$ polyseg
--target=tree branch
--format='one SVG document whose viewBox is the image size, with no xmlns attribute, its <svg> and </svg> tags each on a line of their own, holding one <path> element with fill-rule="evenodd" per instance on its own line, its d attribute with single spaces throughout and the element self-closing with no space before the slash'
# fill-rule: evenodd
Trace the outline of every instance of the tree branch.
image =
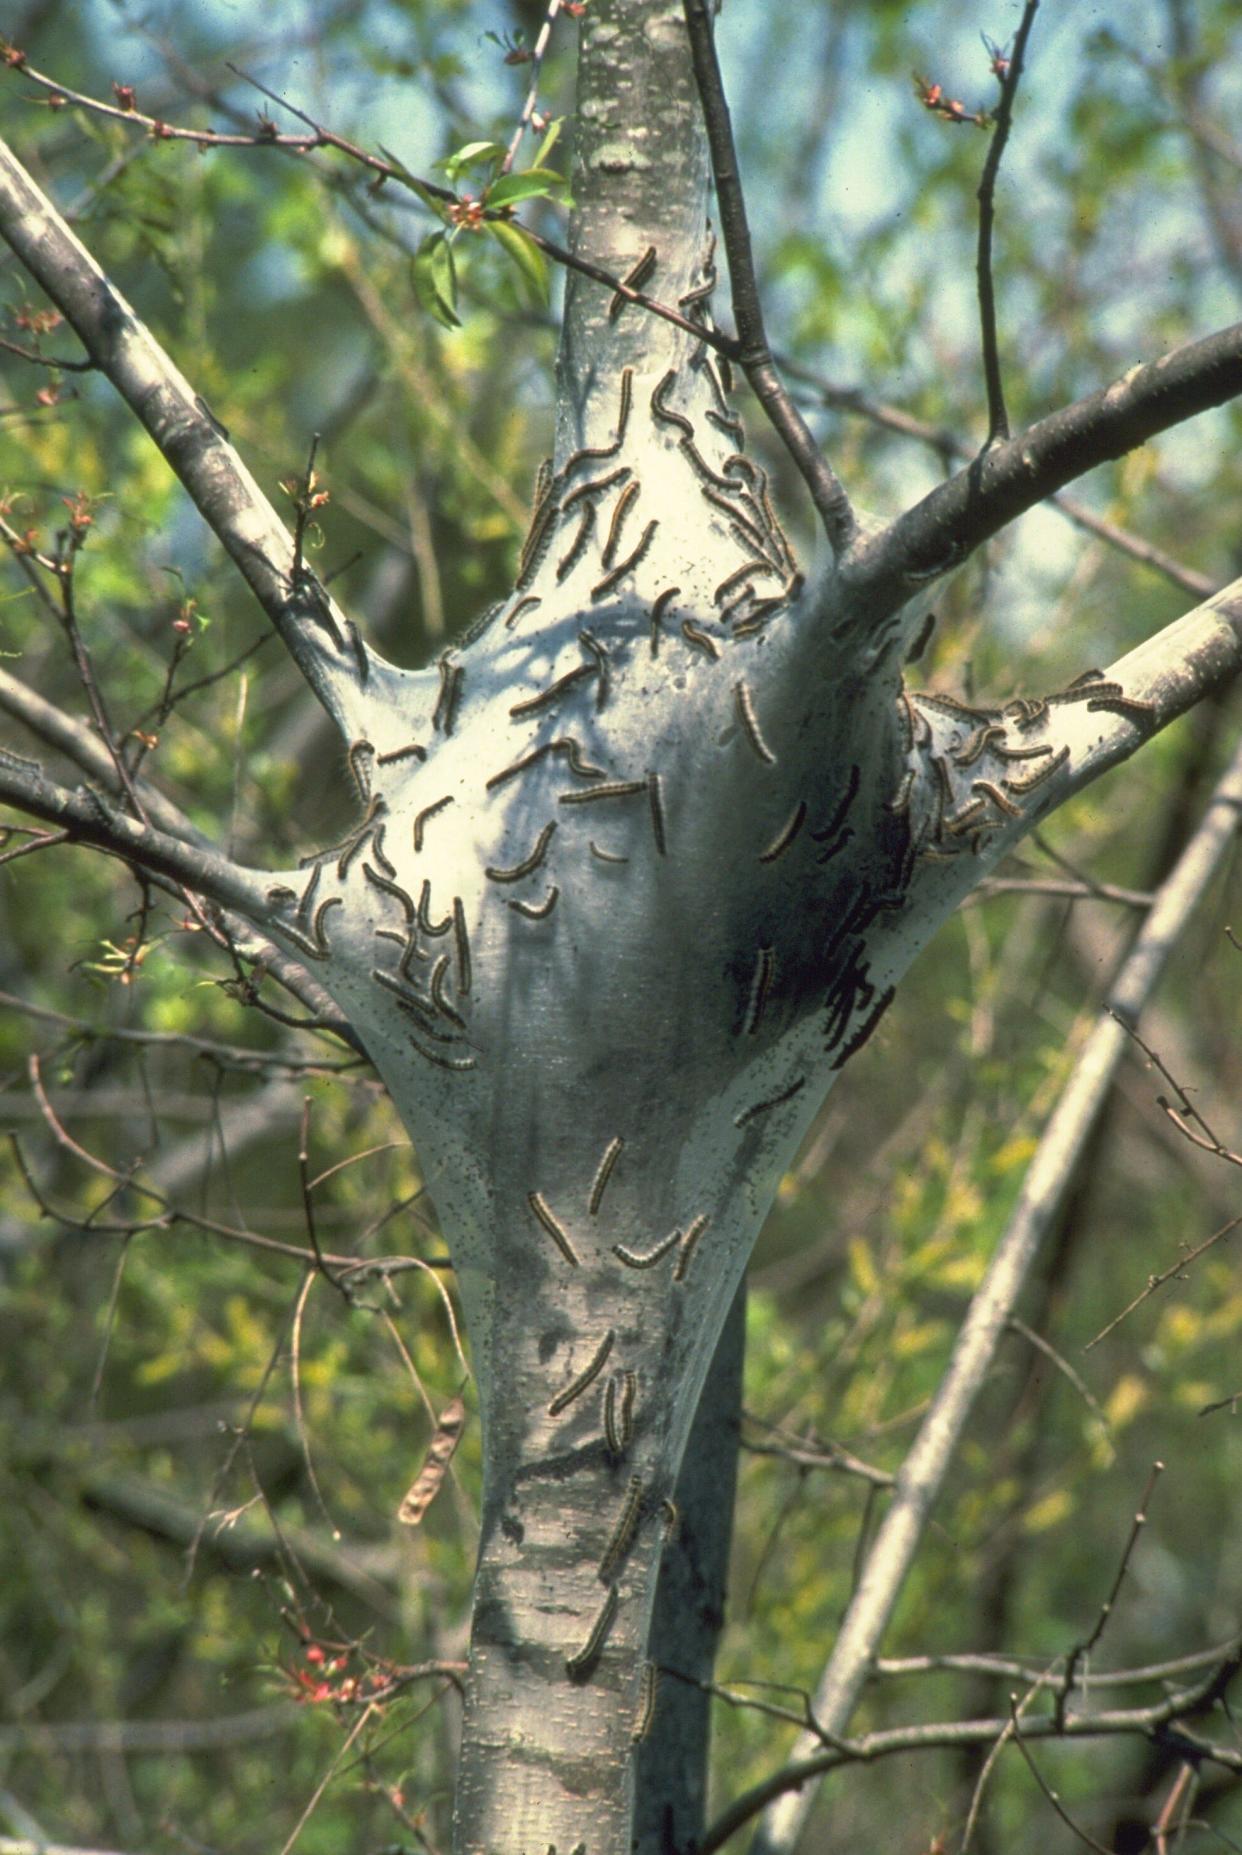
<svg viewBox="0 0 1242 1855">
<path fill-rule="evenodd" d="M 795 1791 L 815 1793 L 819 1779 L 831 1770 L 852 1763 L 869 1763 L 895 1754 L 940 1748 L 994 1744 L 1002 1735 L 1012 1739 L 1012 1722 L 1008 1717 L 913 1724 L 869 1733 L 850 1740 L 837 1739 L 830 1747 L 793 1760 L 737 1798 L 715 1821 L 698 1847 L 698 1855 L 713 1855 L 766 1805 Z M 1211 1704 L 1236 1676 L 1242 1659 L 1242 1650 L 1235 1641 L 1213 1673 L 1202 1682 L 1147 1707 L 1069 1715 L 1060 1726 L 1052 1712 L 1023 1720 L 1021 1731 L 1028 1741 L 1078 1740 L 1128 1734 L 1159 1740 L 1167 1732 L 1183 1750 L 1242 1774 L 1242 1752 L 1234 1746 L 1218 1745 L 1191 1731 L 1180 1722 Z M 750 1855 L 768 1847 L 762 1823 Z M 794 1842 L 781 1842 L 781 1849 L 792 1850 Z"/>
<path fill-rule="evenodd" d="M 831 382 L 812 369 L 782 357 L 780 364 L 786 374 L 811 388 L 827 408 L 861 418 L 883 430 L 921 442 L 931 448 L 943 462 L 968 459 L 975 453 L 955 430 L 926 421 L 897 407 L 876 399 L 863 390 Z M 1047 501 L 1072 524 L 1090 533 L 1131 558 L 1157 572 L 1197 598 L 1207 598 L 1221 582 L 1190 567 L 1152 543 L 1104 517 L 1073 496 L 1057 491 Z"/>
<path fill-rule="evenodd" d="M 820 450 L 782 382 L 767 341 L 729 113 L 716 54 L 708 0 L 683 0 L 691 51 L 709 145 L 723 237 L 728 258 L 731 290 L 739 345 L 737 359 L 769 419 L 806 484 L 835 555 L 844 553 L 854 537 L 856 521 L 847 493 Z"/>
<path fill-rule="evenodd" d="M 813 1715 L 821 1734 L 840 1735 L 852 1714 L 961 1437 L 1033 1263 L 1070 1186 L 1077 1162 L 1105 1103 L 1127 1041 L 1126 1025 L 1135 1022 L 1155 987 L 1169 955 L 1236 836 L 1242 800 L 1242 744 L 1208 803 L 1201 822 L 1160 890 L 1040 1139 L 1016 1206 L 963 1323 L 949 1363 L 915 1441 L 898 1474 L 896 1496 L 878 1532 L 813 1700 Z M 785 1855 L 794 1847 L 814 1803 L 817 1786 L 809 1781 L 765 1813 L 751 1855 Z M 805 1733 L 794 1748 L 794 1761 L 808 1758 L 823 1740 Z"/>
<path fill-rule="evenodd" d="M 994 62 L 1001 79 L 1001 97 L 977 195 L 979 210 L 977 261 L 976 266 L 984 369 L 989 417 L 988 432 L 983 448 L 985 452 L 999 439 L 1007 439 L 1010 435 L 998 349 L 992 263 L 995 187 L 1012 123 L 1013 106 L 1021 78 L 1025 48 L 1040 0 L 1027 0 L 1007 68 L 1002 67 L 1000 54 L 996 52 Z"/>
<path fill-rule="evenodd" d="M 265 897 L 265 872 L 248 870 L 202 845 L 185 843 L 164 831 L 116 811 L 94 791 L 83 787 L 73 792 L 46 777 L 36 764 L 0 749 L 0 800 L 44 821 L 67 829 L 71 839 L 100 849 L 141 869 L 166 877 L 251 920 L 263 921 L 271 911 Z"/>
<path fill-rule="evenodd" d="M 105 746 L 88 728 L 0 668 L 0 710 L 23 723 L 41 741 L 61 753 L 106 791 L 114 793 L 119 790 L 116 770 Z M 276 944 L 258 936 L 250 921 L 227 907 L 220 924 L 233 942 L 257 942 L 264 970 L 319 1021 L 320 1027 L 331 1030 L 356 1049 L 358 1041 L 328 995 L 299 962 Z M 143 779 L 136 783 L 149 819 L 162 833 L 210 854 L 212 843 L 170 799 Z M 22 799 L 11 797 L 10 802 L 22 807 Z M 0 754 L 0 772 L 5 762 Z"/>
<path fill-rule="evenodd" d="M 1136 365 L 1117 381 L 1044 418 L 1016 438 L 999 445 L 934 490 L 878 534 L 854 547 L 843 570 L 882 616 L 908 600 L 911 587 L 949 572 L 1004 526 L 1093 467 L 1122 456 L 1168 428 L 1242 393 L 1242 322 L 1172 350 L 1152 362 Z"/>
<path fill-rule="evenodd" d="M 317 697 L 348 740 L 366 735 L 366 717 L 375 704 L 361 694 L 371 659 L 346 617 L 295 553 L 288 533 L 216 419 L 6 145 L 0 141 L 0 234 L 75 330 L 95 365 L 104 373 L 145 428 L 252 589 Z"/>
</svg>

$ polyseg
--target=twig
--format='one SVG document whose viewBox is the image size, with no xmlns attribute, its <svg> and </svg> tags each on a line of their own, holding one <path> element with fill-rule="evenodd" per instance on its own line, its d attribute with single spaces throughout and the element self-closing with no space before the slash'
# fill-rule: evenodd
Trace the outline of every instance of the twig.
<svg viewBox="0 0 1242 1855">
<path fill-rule="evenodd" d="M 1187 1091 L 1176 1079 L 1156 1051 L 1144 1041 L 1134 1028 L 1127 1026 L 1129 1033 L 1153 1065 L 1176 1092 L 1180 1101 L 1180 1109 L 1174 1110 L 1163 1096 L 1158 1097 L 1158 1104 L 1184 1137 L 1201 1149 L 1235 1166 L 1242 1167 L 1242 1154 L 1235 1152 L 1223 1143 L 1191 1100 Z M 1203 1132 L 1197 1133 L 1184 1123 L 1192 1119 Z"/>
<path fill-rule="evenodd" d="M 977 194 L 979 209 L 977 260 L 976 267 L 984 370 L 988 408 L 988 432 L 982 450 L 987 451 L 999 439 L 1007 439 L 1010 435 L 998 349 L 994 287 L 992 271 L 992 241 L 996 182 L 1011 128 L 1013 107 L 1022 74 L 1023 58 L 1039 0 L 1028 0 L 1001 81 L 1001 92 L 994 127 Z"/>
<path fill-rule="evenodd" d="M 303 1404 L 301 1376 L 301 1332 L 310 1291 L 320 1272 L 336 1287 L 335 1281 L 323 1265 L 321 1252 L 316 1244 L 316 1267 L 307 1271 L 297 1295 L 290 1325 L 290 1371 L 294 1410 L 295 1425 L 310 1486 L 321 1515 L 333 1539 L 340 1540 L 340 1531 L 328 1511 L 314 1464 Z"/>
<path fill-rule="evenodd" d="M 1030 1345 L 1043 1354 L 1077 1391 L 1106 1432 L 1112 1431 L 1107 1414 L 1082 1377 L 1064 1357 L 1051 1346 L 1049 1342 L 1015 1315 L 1011 1315 L 1007 1323 L 1010 1330 L 1024 1338 Z"/>
<path fill-rule="evenodd" d="M 844 554 L 856 533 L 856 520 L 847 493 L 820 450 L 780 378 L 766 336 L 728 107 L 716 55 L 709 0 L 683 0 L 694 70 L 710 150 L 723 238 L 728 258 L 733 307 L 738 334 L 737 359 L 769 419 L 806 484 L 835 555 Z"/>
<path fill-rule="evenodd" d="M 983 879 L 963 900 L 960 906 L 964 909 L 1005 894 L 1040 895 L 1071 900 L 1101 900 L 1141 910 L 1149 909 L 1153 898 L 1151 892 L 1133 890 L 1095 882 L 1013 877 L 993 877 Z"/>
<path fill-rule="evenodd" d="M 1072 1819 L 1061 1803 L 1056 1793 L 1047 1785 L 1023 1739 L 1022 1732 L 1018 1725 L 1017 1711 L 1011 1699 L 1012 1736 L 1042 1793 L 1061 1819 L 1079 1840 L 1100 1855 L 1112 1855 L 1111 1851 L 1082 1830 Z"/>
<path fill-rule="evenodd" d="M 1166 429 L 1242 393 L 1242 326 L 1241 322 L 1130 369 L 1123 378 L 1043 418 L 1011 440 L 1003 441 L 926 496 L 865 547 L 870 594 L 899 605 L 909 597 L 909 580 L 949 570 L 1014 519 L 1099 464 L 1118 458 Z"/>
<path fill-rule="evenodd" d="M 58 371 L 81 372 L 93 371 L 96 363 L 91 359 L 70 359 L 58 356 L 45 356 L 35 351 L 27 349 L 9 339 L 0 337 L 0 349 L 30 363 Z"/>
<path fill-rule="evenodd" d="M 309 1126 L 314 1097 L 307 1095 L 304 1099 L 299 1135 L 298 1160 L 300 1190 L 306 1229 L 318 1271 L 342 1297 L 348 1305 L 352 1304 L 352 1297 L 342 1281 L 328 1269 L 320 1244 L 315 1223 L 312 1192 L 313 1188 L 309 1167 Z M 302 1305 L 300 1301 L 295 1322 L 300 1321 Z"/>
<path fill-rule="evenodd" d="M 72 326 L 92 359 L 121 395 L 176 472 L 197 508 L 242 573 L 308 682 L 348 740 L 368 734 L 354 664 L 346 643 L 348 621 L 317 583 L 294 585 L 290 537 L 205 402 L 193 389 L 9 149 L 0 142 L 0 234 Z"/>
<path fill-rule="evenodd" d="M 1068 1696 L 1072 1690 L 1080 1661 L 1089 1656 L 1101 1638 L 1110 1618 L 1139 1538 L 1146 1524 L 1148 1507 L 1157 1482 L 1164 1469 L 1164 1463 L 1158 1460 L 1153 1463 L 1120 1560 L 1114 1580 L 1090 1635 L 1074 1647 L 1068 1657 L 1056 1700 L 1055 1717 L 1063 1723 Z"/>
<path fill-rule="evenodd" d="M 335 1773 L 357 1738 L 377 1710 L 376 1702 L 371 1701 L 361 1714 L 317 1785 L 293 1829 L 280 1850 L 280 1855 L 288 1855 L 293 1847 Z"/>
<path fill-rule="evenodd" d="M 335 1061 L 312 1057 L 303 1058 L 195 1037 L 187 1033 L 154 1031 L 104 1025 L 36 1005 L 0 988 L 0 1006 L 35 1020 L 58 1025 L 82 1043 L 117 1042 L 177 1050 L 211 1057 L 216 1063 L 245 1073 L 280 1069 L 295 1073 L 345 1073 L 362 1067 L 361 1059 L 352 1058 Z"/>
<path fill-rule="evenodd" d="M 267 119 L 261 119 L 259 132 L 230 134 L 169 124 L 135 110 L 126 110 L 56 84 L 54 80 L 23 63 L 24 75 L 83 109 L 145 129 L 154 140 L 178 140 L 205 147 L 218 146 L 249 150 L 273 149 L 304 158 L 320 148 L 332 149 L 359 163 L 375 176 L 375 184 L 390 184 L 409 191 L 425 203 L 426 197 L 446 205 L 458 204 L 453 190 L 410 173 L 341 136 L 236 66 L 226 66 L 238 77 L 306 125 L 307 134 L 279 134 Z M 704 342 L 730 359 L 739 360 L 737 339 L 692 320 L 675 308 L 632 288 L 606 270 L 578 256 L 524 223 L 521 230 L 554 261 L 595 281 Z M 507 208 L 483 217 L 520 224 Z M 94 359 L 78 364 L 79 370 L 98 365 Z"/>
<path fill-rule="evenodd" d="M 546 15 L 531 55 L 531 81 L 523 108 L 499 171 L 502 175 L 510 173 L 524 134 L 529 124 L 537 102 L 542 63 L 550 38 L 553 25 L 563 0 L 549 0 Z"/>
<path fill-rule="evenodd" d="M 1127 1319 L 1138 1307 L 1172 1279 L 1182 1277 L 1186 1269 L 1203 1254 L 1242 1224 L 1242 1214 L 1220 1227 L 1207 1238 L 1182 1256 L 1165 1271 L 1149 1276 L 1145 1287 L 1122 1310 L 1083 1347 L 1084 1352 L 1090 1351 Z"/>
<path fill-rule="evenodd" d="M 753 1786 L 720 1814 L 698 1843 L 698 1855 L 713 1855 L 770 1802 L 791 1792 L 817 1788 L 814 1781 L 830 1771 L 851 1763 L 871 1763 L 888 1756 L 948 1747 L 995 1745 L 1002 1736 L 1012 1736 L 1012 1717 L 989 1718 L 913 1724 L 834 1741 L 828 1748 L 794 1760 Z M 1242 1750 L 1205 1739 L 1182 1723 L 1221 1695 L 1242 1664 L 1242 1643 L 1236 1641 L 1223 1661 L 1208 1679 L 1148 1707 L 1068 1716 L 1062 1729 L 1050 1712 L 1025 1721 L 1022 1728 L 1026 1740 L 1078 1740 L 1132 1734 L 1148 1739 L 1174 1733 L 1181 1754 L 1208 1759 L 1233 1772 L 1242 1774 Z M 754 1842 L 751 1855 L 762 1843 Z"/>
<path fill-rule="evenodd" d="M 1014 1712 L 1014 1697 L 1011 1696 L 1011 1716 L 1005 1723 L 1003 1729 L 990 1747 L 981 1767 L 972 1794 L 958 1854 L 967 1855 L 979 1818 L 987 1787 L 1006 1745 L 1015 1735 L 1017 1718 L 1025 1714 L 1044 1685 L 1046 1670 L 1041 1670 L 1030 1683 L 1026 1693 Z"/>
</svg>

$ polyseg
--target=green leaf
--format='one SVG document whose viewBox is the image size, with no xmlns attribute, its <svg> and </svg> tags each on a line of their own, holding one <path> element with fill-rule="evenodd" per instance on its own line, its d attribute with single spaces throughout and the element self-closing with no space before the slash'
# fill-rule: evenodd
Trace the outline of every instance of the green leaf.
<svg viewBox="0 0 1242 1855">
<path fill-rule="evenodd" d="M 535 156 L 533 165 L 537 168 L 545 166 L 549 155 L 559 137 L 565 118 L 554 118 L 549 124 Z"/>
<path fill-rule="evenodd" d="M 485 203 L 488 208 L 498 208 L 534 198 L 563 197 L 567 184 L 564 178 L 552 170 L 534 168 L 501 177 L 485 192 Z"/>
<path fill-rule="evenodd" d="M 492 236 L 518 268 L 534 299 L 541 307 L 549 301 L 549 276 L 547 263 L 542 252 L 522 227 L 507 221 L 485 221 L 485 230 Z"/>
<path fill-rule="evenodd" d="M 475 141 L 464 145 L 449 156 L 433 165 L 444 171 L 451 181 L 455 181 L 461 173 L 472 168 L 494 164 L 504 156 L 505 151 L 501 144 L 490 141 Z"/>
<path fill-rule="evenodd" d="M 446 233 L 439 231 L 425 237 L 413 261 L 412 272 L 415 292 L 424 309 L 446 328 L 454 329 L 461 326 L 456 310 L 457 302 L 456 272 Z"/>
</svg>

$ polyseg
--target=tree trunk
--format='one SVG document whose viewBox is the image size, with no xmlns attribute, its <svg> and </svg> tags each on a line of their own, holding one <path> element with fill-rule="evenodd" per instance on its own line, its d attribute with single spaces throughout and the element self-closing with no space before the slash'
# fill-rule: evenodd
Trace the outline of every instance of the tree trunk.
<svg viewBox="0 0 1242 1855">
<path fill-rule="evenodd" d="M 701 1684 L 711 1681 L 723 1621 L 739 1450 L 746 1320 L 745 1283 L 737 1294 L 718 1344 L 689 1437 L 676 1490 L 677 1528 L 663 1551 L 652 1626 L 652 1655 L 661 1679 L 651 1692 L 652 1716 L 640 1745 L 636 1768 L 635 1844 L 637 1855 L 693 1855 L 706 1822 L 711 1697 Z"/>
</svg>

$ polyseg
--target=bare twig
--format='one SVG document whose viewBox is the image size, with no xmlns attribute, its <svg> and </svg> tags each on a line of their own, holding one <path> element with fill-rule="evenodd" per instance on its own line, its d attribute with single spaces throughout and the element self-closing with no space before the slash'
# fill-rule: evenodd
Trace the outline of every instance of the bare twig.
<svg viewBox="0 0 1242 1855">
<path fill-rule="evenodd" d="M 860 389 L 832 383 L 815 371 L 783 357 L 778 357 L 784 372 L 812 389 L 822 404 L 834 410 L 864 419 L 877 427 L 928 445 L 946 464 L 952 459 L 965 460 L 973 456 L 972 448 L 950 427 L 934 424 L 877 399 Z M 1047 498 L 1049 504 L 1074 525 L 1104 541 L 1109 546 L 1157 572 L 1197 598 L 1207 598 L 1221 582 L 1190 567 L 1146 539 L 1098 514 L 1080 500 L 1059 490 Z"/>
<path fill-rule="evenodd" d="M 996 58 L 1001 89 L 994 127 L 977 194 L 979 214 L 976 270 L 984 370 L 988 409 L 988 431 L 983 448 L 986 452 L 998 440 L 1010 437 L 997 340 L 995 297 L 992 269 L 992 243 L 996 182 L 1011 128 L 1013 107 L 1021 79 L 1024 54 L 1039 0 L 1027 0 L 1009 59 Z"/>
<path fill-rule="evenodd" d="M 542 63 L 562 0 L 548 0 L 547 12 L 531 54 L 531 80 L 525 102 L 499 171 L 507 175 L 511 170 L 524 134 L 530 123 L 537 102 Z"/>
<path fill-rule="evenodd" d="M 1075 1646 L 1069 1654 L 1057 1696 L 1055 1712 L 1059 1721 L 1064 1719 L 1066 1705 L 1074 1684 L 1079 1664 L 1089 1656 L 1100 1640 L 1110 1619 L 1139 1538 L 1147 1520 L 1147 1510 L 1158 1479 L 1164 1469 L 1163 1461 L 1155 1461 L 1152 1466 L 1110 1589 L 1090 1635 Z"/>
<path fill-rule="evenodd" d="M 1119 457 L 1163 431 L 1242 392 L 1242 322 L 1175 349 L 1150 362 L 1134 366 L 1121 379 L 1045 417 L 1014 438 L 1001 443 L 934 490 L 874 538 L 859 545 L 849 572 L 868 581 L 868 591 L 895 609 L 909 597 L 909 585 L 951 570 L 1011 521 L 1095 466 Z"/>
<path fill-rule="evenodd" d="M 43 1007 L 0 989 L 0 1006 L 36 1021 L 55 1024 L 81 1043 L 118 1042 L 208 1056 L 222 1066 L 245 1072 L 287 1071 L 291 1073 L 345 1073 L 359 1070 L 363 1061 L 357 1057 L 331 1061 L 318 1057 L 302 1057 L 199 1038 L 183 1032 L 162 1032 L 100 1024 Z"/>
<path fill-rule="evenodd" d="M 310 1245 L 318 1271 L 349 1305 L 353 1301 L 349 1291 L 327 1266 L 319 1240 L 315 1221 L 309 1161 L 309 1128 L 313 1097 L 308 1095 L 304 1099 L 299 1135 L 298 1162 L 300 1190 L 305 1224 Z M 295 1327 L 300 1322 L 302 1305 L 300 1301 L 295 1320 Z M 312 1483 L 315 1478 L 311 1470 Z"/>
<path fill-rule="evenodd" d="M 856 520 L 846 491 L 822 454 L 780 378 L 766 336 L 728 107 L 717 60 L 709 0 L 683 0 L 695 74 L 710 149 L 722 233 L 728 258 L 733 305 L 738 335 L 736 357 L 769 419 L 806 484 L 835 554 L 846 552 L 856 532 Z"/>
<path fill-rule="evenodd" d="M 1133 890 L 1096 882 L 1014 877 L 993 877 L 984 879 L 963 900 L 960 906 L 966 908 L 1005 894 L 1041 895 L 1072 900 L 1101 900 L 1141 910 L 1149 908 L 1153 898 L 1150 892 Z"/>
<path fill-rule="evenodd" d="M 1091 1350 L 1123 1323 L 1137 1308 L 1171 1280 L 1183 1278 L 1185 1270 L 1205 1252 L 1242 1225 L 1242 1215 L 1231 1219 L 1196 1246 L 1183 1254 L 1165 1271 L 1149 1276 L 1144 1288 L 1103 1328 L 1083 1347 L 1084 1352 Z"/>
<path fill-rule="evenodd" d="M 0 337 L 0 350 L 33 364 L 42 366 L 56 371 L 85 372 L 94 370 L 96 363 L 91 359 L 73 359 L 57 356 L 45 356 L 37 351 L 28 349 L 6 338 Z"/>
<path fill-rule="evenodd" d="M 1007 1323 L 1010 1330 L 1024 1338 L 1030 1345 L 1043 1354 L 1077 1391 L 1106 1432 L 1110 1430 L 1107 1414 L 1082 1377 L 1069 1362 L 1045 1339 L 1015 1315 L 1011 1315 Z"/>
<path fill-rule="evenodd" d="M 1019 1749 L 1040 1790 L 1060 1818 L 1080 1841 L 1100 1855 L 1111 1855 L 1111 1851 L 1082 1830 L 1068 1814 L 1057 1795 L 1046 1783 L 1025 1743 L 1022 1731 L 1019 1726 L 1016 1706 L 1011 1703 L 1012 1737 Z"/>
<path fill-rule="evenodd" d="M 989 1746 L 1013 1736 L 1011 1716 L 906 1725 L 831 1742 L 827 1746 L 790 1762 L 748 1790 L 717 1817 L 698 1844 L 698 1855 L 713 1855 L 769 1803 L 796 1790 L 814 1789 L 817 1778 L 851 1763 L 870 1763 L 892 1755 L 946 1747 Z M 1021 1731 L 1026 1740 L 1079 1740 L 1133 1734 L 1149 1740 L 1169 1731 L 1183 1754 L 1210 1760 L 1233 1772 L 1242 1773 L 1242 1749 L 1208 1740 L 1183 1723 L 1221 1696 L 1242 1665 L 1242 1642 L 1235 1641 L 1211 1673 L 1201 1682 L 1145 1707 L 1069 1715 L 1060 1729 L 1051 1711 L 1023 1720 Z"/>
<path fill-rule="evenodd" d="M 1157 1052 L 1131 1027 L 1127 1027 L 1131 1036 L 1153 1065 L 1178 1094 L 1180 1106 L 1175 1110 L 1164 1096 L 1158 1097 L 1158 1104 L 1181 1134 L 1194 1145 L 1234 1166 L 1242 1167 L 1242 1154 L 1232 1150 L 1221 1140 L 1191 1100 L 1187 1091 L 1177 1080 Z M 1186 1121 L 1194 1121 L 1201 1131 L 1197 1133 Z"/>
</svg>

